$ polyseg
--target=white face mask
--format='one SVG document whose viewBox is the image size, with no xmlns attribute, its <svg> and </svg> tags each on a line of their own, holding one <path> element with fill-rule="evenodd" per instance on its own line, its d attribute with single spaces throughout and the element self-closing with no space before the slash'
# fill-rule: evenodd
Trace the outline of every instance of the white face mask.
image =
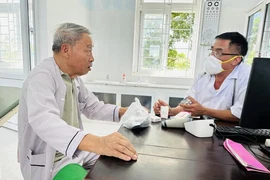
<svg viewBox="0 0 270 180">
<path fill-rule="evenodd" d="M 237 57 L 239 56 L 235 56 L 228 60 L 224 61 L 222 61 L 218 59 L 212 55 L 210 55 L 206 60 L 204 65 L 204 69 L 206 73 L 213 75 L 218 74 L 223 71 L 226 71 L 222 68 L 222 64 L 229 62 L 233 60 Z"/>
<path fill-rule="evenodd" d="M 211 75 L 220 73 L 221 72 L 225 70 L 222 67 L 221 61 L 215 57 L 211 55 L 209 56 L 208 56 L 206 60 L 204 65 L 204 69 L 207 74 L 211 74 Z"/>
</svg>

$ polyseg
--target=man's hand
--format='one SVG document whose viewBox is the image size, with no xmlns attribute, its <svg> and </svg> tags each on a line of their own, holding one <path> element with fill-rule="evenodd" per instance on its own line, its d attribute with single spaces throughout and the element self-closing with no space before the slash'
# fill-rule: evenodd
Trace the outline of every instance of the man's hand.
<svg viewBox="0 0 270 180">
<path fill-rule="evenodd" d="M 138 156 L 136 151 L 132 144 L 131 144 L 129 140 L 119 133 L 115 132 L 111 134 L 106 136 L 100 137 L 89 134 L 86 135 L 79 146 L 80 151 L 81 150 L 85 150 L 91 152 L 93 152 L 100 155 L 112 156 L 126 161 L 130 161 L 131 159 L 136 160 L 137 160 Z"/>
<path fill-rule="evenodd" d="M 121 118 L 127 110 L 129 108 L 127 107 L 120 107 L 119 112 L 119 118 Z"/>
<path fill-rule="evenodd" d="M 170 106 L 168 104 L 161 100 L 159 100 L 156 102 L 155 103 L 153 107 L 155 114 L 160 114 L 160 107 L 163 106 Z"/>
<path fill-rule="evenodd" d="M 192 116 L 197 116 L 204 115 L 205 113 L 205 107 L 204 107 L 194 99 L 192 97 L 188 96 L 189 99 L 191 100 L 192 104 L 190 105 L 179 104 L 179 107 L 180 105 L 183 109 L 183 111 L 191 112 Z"/>
<path fill-rule="evenodd" d="M 119 133 L 117 132 L 116 132 L 109 135 L 102 137 L 100 137 L 100 142 L 99 140 L 100 145 L 98 147 L 100 148 L 98 148 L 100 152 L 99 154 L 110 156 L 113 156 L 121 159 L 127 161 L 132 160 L 130 159 L 137 160 L 137 153 L 135 149 L 131 143 L 130 144 L 129 140 Z"/>
</svg>

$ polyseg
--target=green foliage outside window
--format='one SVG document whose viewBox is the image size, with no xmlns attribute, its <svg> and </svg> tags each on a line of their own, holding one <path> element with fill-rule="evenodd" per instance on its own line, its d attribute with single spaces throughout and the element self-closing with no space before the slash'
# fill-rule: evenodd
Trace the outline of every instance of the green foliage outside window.
<svg viewBox="0 0 270 180">
<path fill-rule="evenodd" d="M 175 43 L 180 41 L 188 43 L 188 41 L 191 41 L 192 31 L 192 27 L 194 23 L 194 14 L 188 13 L 172 13 L 171 18 L 171 29 L 173 33 L 170 34 L 169 46 L 167 64 L 168 69 L 172 69 L 187 70 L 190 68 L 190 61 L 186 55 L 186 54 L 180 52 L 180 54 L 175 48 Z M 191 50 L 191 46 L 190 49 L 188 50 Z"/>
<path fill-rule="evenodd" d="M 166 65 L 167 65 L 167 69 L 171 70 L 175 69 L 182 70 L 186 70 L 190 69 L 190 58 L 189 60 L 186 53 L 178 51 L 175 46 L 176 42 L 189 43 L 189 47 L 188 51 L 190 51 L 192 43 L 191 41 L 192 33 L 192 27 L 194 23 L 194 14 L 189 13 L 173 12 L 171 15 L 170 34 L 168 44 L 168 51 Z M 156 69 L 160 68 L 164 68 L 162 64 L 161 65 L 162 59 L 162 51 L 164 50 L 163 45 L 164 41 L 163 16 L 154 14 L 150 14 L 145 16 L 142 39 L 142 47 L 143 67 Z"/>
<path fill-rule="evenodd" d="M 248 55 L 246 61 L 247 64 L 252 64 L 254 56 L 255 56 L 256 51 L 255 47 L 256 45 L 258 32 L 260 20 L 260 12 L 258 12 L 252 16 L 250 20 L 249 25 L 252 26 L 251 30 L 252 31 L 248 33 L 249 35 L 248 40 L 249 50 Z"/>
</svg>

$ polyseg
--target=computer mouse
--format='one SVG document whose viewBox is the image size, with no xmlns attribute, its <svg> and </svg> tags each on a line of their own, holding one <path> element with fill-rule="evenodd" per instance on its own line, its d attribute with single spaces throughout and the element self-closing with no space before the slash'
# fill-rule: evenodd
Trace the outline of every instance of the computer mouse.
<svg viewBox="0 0 270 180">
<path fill-rule="evenodd" d="M 184 123 L 185 130 L 191 134 L 197 137 L 211 137 L 213 136 L 214 128 L 213 126 L 215 126 L 214 119 L 210 119 L 206 120 L 196 120 Z"/>
</svg>

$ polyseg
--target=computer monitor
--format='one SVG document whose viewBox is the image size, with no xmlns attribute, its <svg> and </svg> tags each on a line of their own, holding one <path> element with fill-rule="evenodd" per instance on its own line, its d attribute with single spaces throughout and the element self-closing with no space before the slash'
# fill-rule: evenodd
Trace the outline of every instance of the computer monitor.
<svg viewBox="0 0 270 180">
<path fill-rule="evenodd" d="M 245 97 L 241 116 L 240 121 L 240 126 L 242 127 L 256 129 L 270 129 L 270 58 L 258 58 L 254 58 L 252 66 L 248 84 Z"/>
</svg>

